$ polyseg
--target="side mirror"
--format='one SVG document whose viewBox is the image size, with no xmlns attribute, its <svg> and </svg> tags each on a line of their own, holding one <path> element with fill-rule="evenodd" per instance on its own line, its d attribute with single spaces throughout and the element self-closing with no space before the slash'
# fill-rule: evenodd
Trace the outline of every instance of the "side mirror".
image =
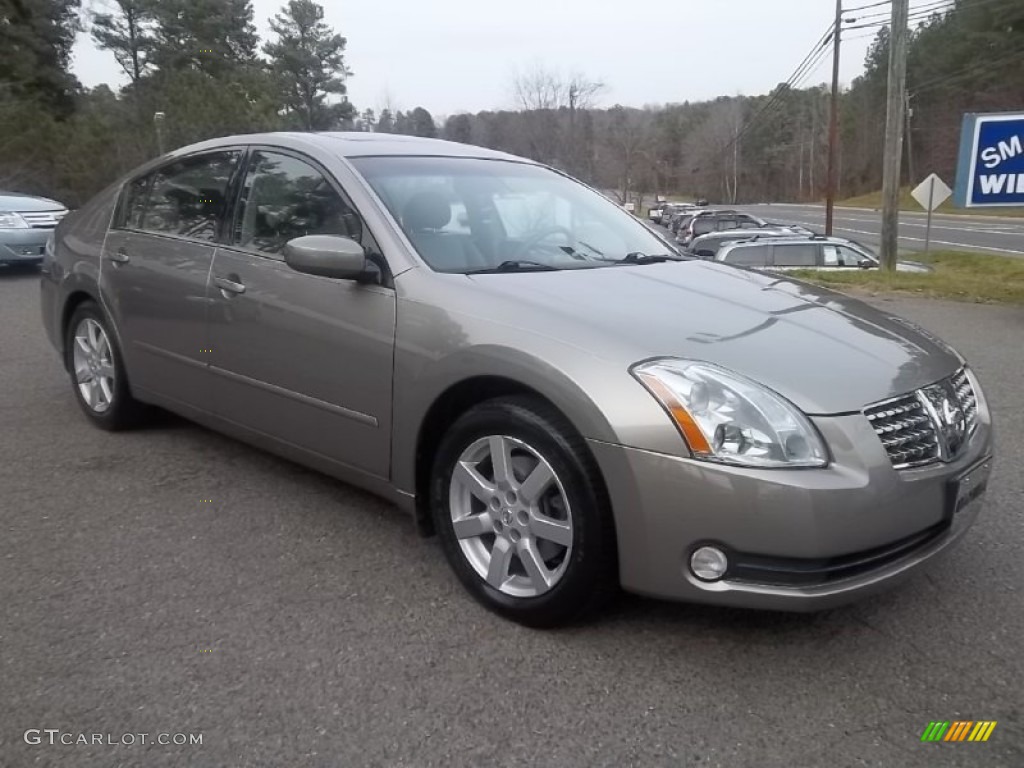
<svg viewBox="0 0 1024 768">
<path fill-rule="evenodd" d="M 873 268 L 877 266 L 875 262 L 870 259 L 864 258 L 859 261 L 858 266 L 862 269 L 869 269 Z"/>
<path fill-rule="evenodd" d="M 307 235 L 290 240 L 285 244 L 283 252 L 285 261 L 290 267 L 298 272 L 338 279 L 358 280 L 365 274 L 367 266 L 366 254 L 363 246 L 350 238 L 338 235 Z"/>
</svg>

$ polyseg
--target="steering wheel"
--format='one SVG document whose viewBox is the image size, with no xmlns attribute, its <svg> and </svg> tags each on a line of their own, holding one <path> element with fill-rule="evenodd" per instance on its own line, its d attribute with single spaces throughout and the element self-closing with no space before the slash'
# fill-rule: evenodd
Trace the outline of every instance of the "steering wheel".
<svg viewBox="0 0 1024 768">
<path fill-rule="evenodd" d="M 524 256 L 532 248 L 548 237 L 557 234 L 563 235 L 566 239 L 567 244 L 571 246 L 575 241 L 574 233 L 565 227 L 554 225 L 533 231 L 526 236 L 524 240 L 515 250 L 510 256 L 510 260 L 517 260 Z"/>
</svg>

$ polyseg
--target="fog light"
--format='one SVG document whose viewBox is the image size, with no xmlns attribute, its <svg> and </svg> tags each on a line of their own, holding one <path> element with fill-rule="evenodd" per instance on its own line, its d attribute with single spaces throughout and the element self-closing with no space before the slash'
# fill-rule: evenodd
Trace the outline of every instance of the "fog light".
<svg viewBox="0 0 1024 768">
<path fill-rule="evenodd" d="M 715 581 L 721 579 L 727 570 L 728 562 L 726 555 L 716 547 L 705 546 L 695 550 L 690 559 L 690 569 L 696 577 L 705 581 Z"/>
</svg>

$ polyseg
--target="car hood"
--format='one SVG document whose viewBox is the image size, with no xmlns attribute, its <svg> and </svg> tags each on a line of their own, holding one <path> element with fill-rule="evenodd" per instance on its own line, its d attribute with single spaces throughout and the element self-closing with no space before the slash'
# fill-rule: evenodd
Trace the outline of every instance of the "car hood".
<svg viewBox="0 0 1024 768">
<path fill-rule="evenodd" d="M 871 403 L 908 392 L 952 374 L 963 362 L 949 346 L 911 323 L 834 292 L 779 275 L 769 275 L 708 261 L 685 261 L 641 266 L 473 276 L 474 301 L 488 301 L 489 316 L 526 331 L 558 338 L 622 368 L 652 357 L 677 357 L 714 363 L 767 385 L 811 414 L 852 413 Z"/>
<path fill-rule="evenodd" d="M 51 211 L 65 208 L 62 204 L 54 200 L 15 193 L 0 192 L 0 210 L 19 212 Z"/>
</svg>

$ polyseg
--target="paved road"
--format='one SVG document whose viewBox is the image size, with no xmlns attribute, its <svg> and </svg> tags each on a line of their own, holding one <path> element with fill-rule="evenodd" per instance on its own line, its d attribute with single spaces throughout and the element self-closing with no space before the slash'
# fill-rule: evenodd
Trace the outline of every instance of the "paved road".
<svg viewBox="0 0 1024 768">
<path fill-rule="evenodd" d="M 60 367 L 39 329 L 36 279 L 0 274 L 0 721 L 0 766 L 506 766 L 929 766 L 1024 766 L 1024 514 L 1023 310 L 903 300 L 886 304 L 959 344 L 980 371 L 999 421 L 1000 454 L 986 512 L 959 547 L 905 587 L 860 605 L 811 616 L 733 611 L 624 598 L 596 623 L 562 632 L 533 632 L 499 620 L 469 601 L 450 574 L 435 541 L 418 539 L 409 521 L 391 507 L 356 490 L 170 417 L 147 431 L 115 435 L 93 430 L 76 410 Z M 26 746 L 22 734 L 32 728 L 91 734 L 202 733 L 203 746 Z M 988 744 L 920 744 L 919 736 L 930 719 L 993 719 L 999 722 Z"/>
<path fill-rule="evenodd" d="M 933 216 L 931 239 L 933 249 L 976 251 L 980 253 L 1002 253 L 1024 258 L 1024 218 L 1011 218 L 941 214 Z M 880 241 L 881 213 L 867 209 L 852 209 L 836 207 L 834 219 L 834 234 L 857 240 L 877 249 Z M 825 207 L 820 205 L 771 204 L 773 205 L 745 206 L 741 208 L 771 221 L 802 223 L 824 233 Z M 900 249 L 908 251 L 924 251 L 927 216 L 923 213 L 903 212 L 900 217 Z"/>
</svg>

